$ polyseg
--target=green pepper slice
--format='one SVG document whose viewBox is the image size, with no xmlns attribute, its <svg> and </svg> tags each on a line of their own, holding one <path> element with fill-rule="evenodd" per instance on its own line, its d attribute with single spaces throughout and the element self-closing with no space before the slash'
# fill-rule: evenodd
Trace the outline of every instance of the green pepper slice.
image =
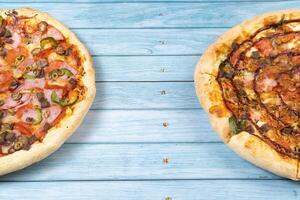
<svg viewBox="0 0 300 200">
<path fill-rule="evenodd" d="M 24 79 L 35 79 L 37 77 L 35 75 L 25 74 L 23 76 Z"/>
<path fill-rule="evenodd" d="M 58 45 L 56 40 L 52 37 L 47 37 L 45 38 L 40 41 L 40 45 L 43 50 L 48 44 L 51 45 L 52 48 L 56 48 L 57 46 Z"/>
<path fill-rule="evenodd" d="M 68 77 L 74 76 L 73 75 L 73 73 L 69 70 L 67 68 L 64 68 L 60 69 L 63 73 L 65 75 Z"/>
<path fill-rule="evenodd" d="M 229 126 L 232 132 L 232 134 L 236 135 L 237 134 L 242 131 L 245 127 L 246 125 L 246 121 L 244 120 L 239 121 L 241 122 L 237 121 L 237 119 L 233 116 L 232 115 L 229 119 Z"/>
<path fill-rule="evenodd" d="M 233 116 L 232 115 L 229 119 L 229 126 L 232 132 L 232 134 L 236 135 L 238 132 L 238 123 L 235 117 Z"/>
<path fill-rule="evenodd" d="M 32 124 L 35 125 L 40 124 L 43 119 L 42 114 L 42 110 L 39 108 L 35 108 L 35 110 L 37 113 L 37 120 L 36 118 Z"/>
<path fill-rule="evenodd" d="M 1 15 L 0 17 L 0 26 L 2 26 L 4 21 L 3 17 Z"/>
<path fill-rule="evenodd" d="M 50 72 L 49 77 L 51 80 L 55 80 L 60 76 L 66 75 L 68 78 L 74 75 L 73 74 L 70 70 L 67 69 L 67 68 L 64 68 L 60 69 L 56 69 Z"/>
<path fill-rule="evenodd" d="M 63 99 L 59 99 L 59 98 L 56 93 L 56 92 L 53 91 L 51 94 L 51 98 L 52 102 L 53 102 L 61 106 L 61 107 L 70 106 L 74 105 L 77 101 L 78 99 L 78 95 L 74 100 L 70 101 Z"/>
</svg>

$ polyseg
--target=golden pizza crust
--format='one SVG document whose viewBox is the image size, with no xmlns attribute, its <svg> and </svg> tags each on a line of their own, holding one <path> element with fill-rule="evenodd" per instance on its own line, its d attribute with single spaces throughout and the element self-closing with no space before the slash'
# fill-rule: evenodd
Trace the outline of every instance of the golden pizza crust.
<svg viewBox="0 0 300 200">
<path fill-rule="evenodd" d="M 49 130 L 44 140 L 40 143 L 33 144 L 30 150 L 26 151 L 24 150 L 18 151 L 14 153 L 0 158 L 0 175 L 6 174 L 23 168 L 32 164 L 46 157 L 55 151 L 73 134 L 80 124 L 88 111 L 95 97 L 96 92 L 95 83 L 95 74 L 90 54 L 83 44 L 78 40 L 74 33 L 73 33 L 61 23 L 56 20 L 50 16 L 46 13 L 42 12 L 29 8 L 21 8 L 16 10 L 20 15 L 31 16 L 37 15 L 36 17 L 40 20 L 45 20 L 48 24 L 52 25 L 60 31 L 65 37 L 65 38 L 69 38 L 72 43 L 76 45 L 81 56 L 85 59 L 82 63 L 85 73 L 82 79 L 84 87 L 85 85 L 86 90 L 84 99 L 74 105 L 74 109 L 72 115 L 64 117 L 60 123 L 60 125 Z M 8 10 L 1 10 L 0 13 L 2 15 Z"/>
<path fill-rule="evenodd" d="M 215 78 L 217 76 L 219 64 L 225 59 L 230 51 L 231 45 L 234 41 L 241 42 L 245 40 L 248 36 L 253 34 L 260 28 L 266 25 L 277 23 L 284 17 L 285 20 L 300 19 L 300 10 L 284 10 L 282 11 L 272 12 L 257 16 L 234 27 L 225 33 L 220 37 L 211 45 L 210 45 L 197 64 L 194 76 L 196 92 L 200 102 L 205 111 L 209 114 L 212 126 L 224 142 L 240 156 L 256 165 L 272 172 L 280 176 L 286 177 L 295 180 L 299 180 L 298 173 L 298 160 L 283 155 L 279 153 L 259 138 L 246 132 L 239 133 L 238 135 L 231 136 L 228 120 L 231 114 L 225 106 L 222 96 L 222 92 Z"/>
</svg>

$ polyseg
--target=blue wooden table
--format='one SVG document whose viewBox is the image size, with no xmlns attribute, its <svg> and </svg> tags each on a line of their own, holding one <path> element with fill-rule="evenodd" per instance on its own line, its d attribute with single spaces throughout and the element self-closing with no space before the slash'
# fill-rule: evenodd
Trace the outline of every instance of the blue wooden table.
<svg viewBox="0 0 300 200">
<path fill-rule="evenodd" d="M 268 11 L 289 8 L 300 8 L 300 1 L 281 1 L 205 0 L 108 0 L 104 2 L 100 0 L 33 0 L 29 1 L 21 0 L 6 1 L 0 0 L 0 8 L 32 7 L 46 11 L 69 26 L 87 46 L 93 55 L 97 81 L 97 97 L 83 124 L 61 149 L 43 161 L 24 170 L 0 178 L 0 200 L 66 199 L 70 200 L 93 199 L 113 200 L 126 199 L 172 200 L 183 199 L 226 199 L 300 199 L 300 184 L 283 179 L 258 168 L 239 158 L 225 146 L 213 132 L 206 115 L 199 105 L 194 92 L 193 79 L 194 67 L 199 57 L 208 45 L 230 27 L 252 16 Z"/>
</svg>

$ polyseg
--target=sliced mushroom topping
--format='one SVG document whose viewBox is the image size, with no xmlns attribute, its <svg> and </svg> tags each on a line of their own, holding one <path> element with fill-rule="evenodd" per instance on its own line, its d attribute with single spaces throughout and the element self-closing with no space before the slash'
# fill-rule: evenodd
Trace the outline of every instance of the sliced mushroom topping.
<svg viewBox="0 0 300 200">
<path fill-rule="evenodd" d="M 246 127 L 245 130 L 247 132 L 251 134 L 253 134 L 255 130 L 254 129 L 254 128 L 250 125 Z"/>
<path fill-rule="evenodd" d="M 0 47 L 0 56 L 2 57 L 6 56 L 7 52 L 7 51 L 4 47 Z"/>
<path fill-rule="evenodd" d="M 5 38 L 4 41 L 5 43 L 12 44 L 14 42 L 13 39 L 9 38 Z"/>
<path fill-rule="evenodd" d="M 47 30 L 48 23 L 44 21 L 41 21 L 38 25 L 38 30 L 42 32 L 43 32 Z"/>
<path fill-rule="evenodd" d="M 29 138 L 25 136 L 21 135 L 22 136 L 18 137 L 17 141 L 21 143 L 22 149 L 28 150 L 30 147 Z"/>
<path fill-rule="evenodd" d="M 12 37 L 12 34 L 10 30 L 6 29 L 4 36 L 5 38 L 9 38 Z"/>
<path fill-rule="evenodd" d="M 43 78 L 45 75 L 44 69 L 42 68 L 38 68 L 34 70 L 33 71 L 33 72 L 36 78 Z"/>
<path fill-rule="evenodd" d="M 11 142 L 15 141 L 16 138 L 14 133 L 12 132 L 7 132 L 5 136 L 6 143 L 7 142 Z"/>
<path fill-rule="evenodd" d="M 48 131 L 51 127 L 51 125 L 47 122 L 46 122 L 43 127 L 44 132 L 45 131 Z"/>
<path fill-rule="evenodd" d="M 34 143 L 37 139 L 35 135 L 32 135 L 28 140 L 28 142 L 30 145 Z"/>
<path fill-rule="evenodd" d="M 270 126 L 268 124 L 264 124 L 259 128 L 263 134 L 264 133 L 265 133 L 269 131 L 270 130 Z"/>
<path fill-rule="evenodd" d="M 0 133 L 0 145 L 4 144 L 5 142 L 5 133 Z"/>
<path fill-rule="evenodd" d="M 251 55 L 251 58 L 255 59 L 259 59 L 260 57 L 260 55 L 258 51 L 253 51 Z"/>
<path fill-rule="evenodd" d="M 13 124 L 5 123 L 4 122 L 1 126 L 1 129 L 4 130 L 12 130 L 13 128 Z"/>
<path fill-rule="evenodd" d="M 293 133 L 293 128 L 291 127 L 285 127 L 281 129 L 281 132 L 289 135 Z"/>
<path fill-rule="evenodd" d="M 72 77 L 69 81 L 69 83 L 70 83 L 72 88 L 75 88 L 77 83 L 78 82 L 74 79 Z"/>
<path fill-rule="evenodd" d="M 6 115 L 6 111 L 4 110 L 0 110 L 0 119 L 3 119 Z"/>
<path fill-rule="evenodd" d="M 65 55 L 66 51 L 63 47 L 59 45 L 58 47 L 57 45 L 56 52 L 59 56 L 60 55 Z"/>
<path fill-rule="evenodd" d="M 37 93 L 36 96 L 37 96 L 39 103 L 40 101 L 41 107 L 41 108 L 45 108 L 50 107 L 50 104 L 46 98 L 45 99 L 44 93 L 40 92 L 42 93 Z"/>
<path fill-rule="evenodd" d="M 36 63 L 37 67 L 42 68 L 48 66 L 48 60 L 44 58 L 39 59 Z"/>
<path fill-rule="evenodd" d="M 0 27 L 0 37 L 3 37 L 5 35 L 6 31 L 5 27 Z"/>
</svg>

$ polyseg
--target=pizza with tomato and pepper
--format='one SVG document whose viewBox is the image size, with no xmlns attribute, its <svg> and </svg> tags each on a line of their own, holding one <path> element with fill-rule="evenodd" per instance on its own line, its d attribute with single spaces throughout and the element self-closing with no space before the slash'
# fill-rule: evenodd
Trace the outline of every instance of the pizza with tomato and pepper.
<svg viewBox="0 0 300 200">
<path fill-rule="evenodd" d="M 90 107 L 95 95 L 95 82 L 93 65 L 88 51 L 72 32 L 59 22 L 45 13 L 27 8 L 0 11 L 0 175 L 8 173 L 25 167 L 44 158 L 59 148 L 63 143 L 78 127 Z"/>
<path fill-rule="evenodd" d="M 254 164 L 281 176 L 296 180 L 300 179 L 300 101 L 300 10 L 287 10 L 264 14 L 244 22 L 231 29 L 223 35 L 206 50 L 197 65 L 195 73 L 195 85 L 197 94 L 203 107 L 209 114 L 212 126 L 225 143 L 239 155 Z"/>
</svg>

